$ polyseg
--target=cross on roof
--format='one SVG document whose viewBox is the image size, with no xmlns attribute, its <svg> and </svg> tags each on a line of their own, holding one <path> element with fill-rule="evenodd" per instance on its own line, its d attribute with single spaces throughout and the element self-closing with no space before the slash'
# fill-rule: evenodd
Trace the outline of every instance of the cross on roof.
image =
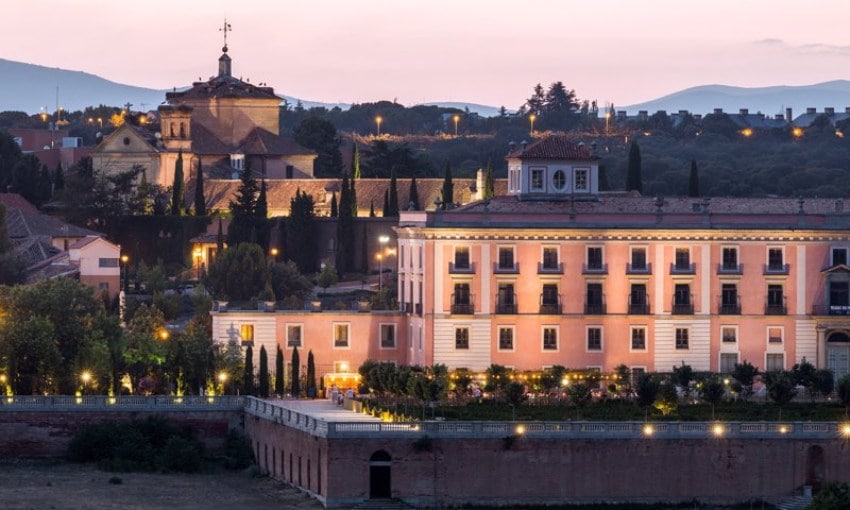
<svg viewBox="0 0 850 510">
<path fill-rule="evenodd" d="M 223 32 L 224 44 L 222 51 L 226 53 L 228 51 L 227 44 L 227 32 L 232 31 L 231 24 L 227 22 L 226 17 L 223 24 L 223 26 L 218 30 L 222 32 Z"/>
</svg>

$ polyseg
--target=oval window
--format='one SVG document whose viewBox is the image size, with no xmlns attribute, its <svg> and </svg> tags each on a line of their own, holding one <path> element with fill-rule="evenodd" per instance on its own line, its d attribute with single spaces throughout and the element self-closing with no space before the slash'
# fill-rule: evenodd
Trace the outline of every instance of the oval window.
<svg viewBox="0 0 850 510">
<path fill-rule="evenodd" d="M 553 186 L 555 190 L 561 191 L 565 188 L 566 180 L 566 176 L 563 170 L 557 170 L 553 175 Z"/>
</svg>

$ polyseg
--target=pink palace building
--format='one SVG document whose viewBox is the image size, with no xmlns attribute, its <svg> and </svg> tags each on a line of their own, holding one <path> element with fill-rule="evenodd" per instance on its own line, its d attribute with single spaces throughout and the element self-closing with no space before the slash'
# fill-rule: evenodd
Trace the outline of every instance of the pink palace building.
<svg viewBox="0 0 850 510">
<path fill-rule="evenodd" d="M 699 371 L 729 372 L 737 362 L 748 361 L 762 370 L 789 369 L 804 358 L 841 376 L 850 372 L 850 215 L 841 199 L 643 197 L 636 193 L 599 193 L 597 159 L 587 147 L 560 137 L 549 137 L 508 154 L 508 194 L 444 210 L 402 212 L 397 229 L 398 311 L 213 311 L 213 334 L 217 341 L 253 342 L 255 355 L 263 344 L 271 355 L 279 344 L 288 358 L 293 346 L 315 353 L 317 373 L 333 380 L 350 376 L 366 358 L 413 365 L 445 364 L 451 369 L 481 371 L 495 363 L 519 370 L 539 370 L 553 365 L 610 372 L 623 363 L 636 371 L 668 371 L 684 362 Z"/>
</svg>

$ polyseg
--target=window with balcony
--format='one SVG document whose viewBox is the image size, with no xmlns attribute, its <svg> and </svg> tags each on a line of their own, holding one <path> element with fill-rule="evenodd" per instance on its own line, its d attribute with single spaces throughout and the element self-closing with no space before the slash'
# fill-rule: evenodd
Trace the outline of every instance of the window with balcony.
<svg viewBox="0 0 850 510">
<path fill-rule="evenodd" d="M 783 328 L 775 326 L 770 326 L 767 328 L 768 344 L 773 345 L 783 344 Z"/>
<path fill-rule="evenodd" d="M 540 268 L 540 272 L 561 272 L 561 267 L 559 263 L 559 257 L 558 248 L 553 246 L 543 247 L 542 260 Z"/>
<path fill-rule="evenodd" d="M 286 337 L 287 347 L 302 347 L 302 332 L 303 326 L 300 324 L 288 324 L 286 327 Z"/>
<path fill-rule="evenodd" d="M 456 327 L 455 330 L 455 348 L 459 350 L 469 350 L 469 335 L 470 331 L 468 327 Z"/>
<path fill-rule="evenodd" d="M 466 272 L 471 270 L 470 253 L 469 247 L 464 246 L 455 247 L 454 256 L 454 261 L 453 265 L 450 269 L 454 272 Z"/>
<path fill-rule="evenodd" d="M 736 315 L 741 313 L 739 298 L 737 290 L 737 284 L 727 284 L 722 284 L 721 289 L 720 314 L 729 315 Z"/>
<path fill-rule="evenodd" d="M 514 328 L 502 326 L 503 327 L 499 327 L 498 332 L 499 350 L 508 351 L 514 350 Z"/>
<path fill-rule="evenodd" d="M 454 283 L 454 292 L 452 296 L 452 314 L 473 314 L 473 308 L 472 297 L 470 293 L 470 283 Z"/>
<path fill-rule="evenodd" d="M 544 284 L 542 288 L 540 310 L 540 314 L 561 314 L 560 297 L 557 284 Z"/>
<path fill-rule="evenodd" d="M 850 315 L 850 288 L 847 281 L 829 281 L 829 309 L 828 311 L 830 315 Z"/>
<path fill-rule="evenodd" d="M 395 324 L 380 324 L 380 344 L 381 348 L 386 349 L 392 349 L 396 348 L 396 328 Z"/>
<path fill-rule="evenodd" d="M 497 313 L 502 314 L 517 314 L 516 296 L 514 290 L 514 283 L 499 283 L 497 298 Z"/>
<path fill-rule="evenodd" d="M 648 298 L 645 284 L 632 284 L 630 289 L 629 300 L 629 314 L 644 315 L 649 314 L 649 309 Z"/>
<path fill-rule="evenodd" d="M 675 249 L 674 256 L 674 261 L 671 267 L 671 273 L 690 274 L 695 273 L 695 267 L 691 262 L 690 249 L 686 247 L 680 247 Z"/>
<path fill-rule="evenodd" d="M 540 168 L 530 168 L 530 190 L 533 192 L 539 192 L 544 190 L 544 169 Z"/>
<path fill-rule="evenodd" d="M 689 350 L 689 328 L 676 328 L 675 333 L 675 348 L 678 350 Z"/>
<path fill-rule="evenodd" d="M 738 249 L 735 247 L 722 247 L 722 256 L 721 269 L 722 271 L 731 272 L 738 270 Z"/>
<path fill-rule="evenodd" d="M 516 267 L 514 255 L 514 247 L 498 247 L 498 256 L 497 271 L 514 271 Z"/>
<path fill-rule="evenodd" d="M 785 369 L 784 362 L 784 353 L 768 353 L 766 356 L 765 372 L 770 372 L 781 371 Z"/>
<path fill-rule="evenodd" d="M 720 353 L 720 364 L 719 368 L 720 373 L 729 374 L 733 372 L 736 364 L 738 363 L 738 353 Z"/>
<path fill-rule="evenodd" d="M 335 348 L 349 348 L 349 323 L 334 323 L 333 326 L 333 339 Z"/>
<path fill-rule="evenodd" d="M 630 261 L 627 272 L 639 273 L 648 272 L 649 268 L 647 261 L 647 250 L 643 247 L 633 247 L 631 250 L 631 254 Z"/>
<path fill-rule="evenodd" d="M 602 327 L 588 327 L 586 331 L 587 335 L 587 351 L 602 351 Z"/>
<path fill-rule="evenodd" d="M 847 265 L 847 259 L 848 261 L 847 252 L 847 248 L 832 248 L 831 252 L 832 266 L 841 265 Z"/>
<path fill-rule="evenodd" d="M 787 313 L 783 288 L 782 284 L 769 284 L 767 287 L 767 298 L 765 314 L 768 315 L 786 315 Z"/>
<path fill-rule="evenodd" d="M 550 326 L 543 327 L 542 349 L 546 351 L 553 351 L 558 349 L 558 332 L 556 327 Z"/>
<path fill-rule="evenodd" d="M 249 344 L 253 345 L 254 339 L 254 325 L 250 324 L 242 324 L 240 327 L 240 336 L 242 344 Z"/>
<path fill-rule="evenodd" d="M 690 290 L 690 284 L 675 284 L 674 291 L 673 314 L 693 314 L 694 310 Z"/>
<path fill-rule="evenodd" d="M 721 329 L 721 339 L 723 344 L 737 344 L 737 328 L 732 326 L 722 326 Z"/>
<path fill-rule="evenodd" d="M 586 291 L 585 314 L 605 314 L 605 309 L 602 285 L 601 283 L 588 283 L 586 286 Z"/>
<path fill-rule="evenodd" d="M 604 268 L 603 255 L 603 251 L 602 247 L 588 247 L 586 255 L 587 255 L 586 262 L 586 270 L 591 271 L 602 271 Z"/>
<path fill-rule="evenodd" d="M 646 328 L 641 326 L 639 327 L 631 327 L 631 350 L 637 351 L 641 351 L 646 350 Z"/>
<path fill-rule="evenodd" d="M 771 273 L 787 273 L 788 269 L 784 261 L 784 250 L 780 247 L 772 247 L 768 249 L 768 258 L 766 268 L 766 272 Z"/>
</svg>

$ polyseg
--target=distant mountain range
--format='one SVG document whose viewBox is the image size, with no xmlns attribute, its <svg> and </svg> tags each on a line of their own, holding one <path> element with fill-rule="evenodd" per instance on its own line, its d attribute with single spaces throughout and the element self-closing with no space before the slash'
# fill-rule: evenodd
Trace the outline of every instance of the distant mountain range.
<svg viewBox="0 0 850 510">
<path fill-rule="evenodd" d="M 106 105 L 119 106 L 129 102 L 137 110 L 153 110 L 164 100 L 166 90 L 159 90 L 116 83 L 89 73 L 54 68 L 0 59 L 0 111 L 15 110 L 35 114 L 44 109 L 52 112 L 56 107 L 58 87 L 58 105 L 69 111 L 80 110 L 88 106 Z M 825 107 L 834 107 L 837 112 L 850 106 L 850 81 L 840 80 L 805 86 L 781 86 L 750 88 L 715 85 L 693 87 L 642 103 L 625 106 L 615 105 L 616 110 L 625 110 L 632 115 L 643 109 L 651 114 L 661 109 L 671 113 L 680 110 L 704 114 L 720 108 L 727 112 L 735 112 L 744 107 L 751 113 L 759 112 L 769 115 L 785 112 L 785 108 L 792 107 L 795 117 L 810 107 L 816 107 L 819 112 Z M 423 103 L 429 105 L 465 109 L 485 117 L 498 115 L 499 107 L 470 103 L 446 101 Z M 304 108 L 318 106 L 348 108 L 348 103 L 322 103 L 300 99 Z M 291 105 L 297 104 L 299 99 L 283 95 Z"/>
</svg>

